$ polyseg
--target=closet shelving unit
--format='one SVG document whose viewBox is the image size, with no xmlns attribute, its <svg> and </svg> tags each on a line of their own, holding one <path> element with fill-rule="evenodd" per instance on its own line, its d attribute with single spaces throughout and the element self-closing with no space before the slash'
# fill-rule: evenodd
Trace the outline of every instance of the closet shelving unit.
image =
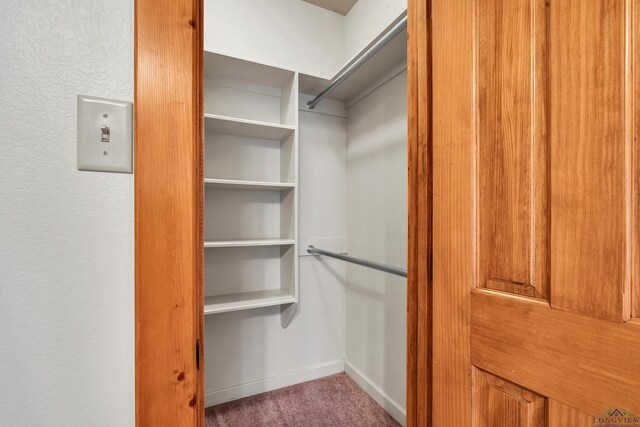
<svg viewBox="0 0 640 427">
<path fill-rule="evenodd" d="M 298 301 L 298 103 L 307 102 L 331 84 L 332 80 L 212 52 L 204 52 L 205 185 L 205 314 L 209 314 L 278 305 L 282 306 L 283 326 L 287 325 L 292 305 Z M 406 29 L 387 43 L 332 92 L 330 98 L 347 102 L 353 101 L 378 83 L 383 83 L 406 66 Z M 377 43 L 377 39 L 337 72 L 337 77 Z M 395 27 L 405 16 L 401 16 L 389 28 Z"/>
<path fill-rule="evenodd" d="M 298 148 L 298 76 L 295 72 L 206 51 L 204 55 L 205 75 L 204 93 L 205 150 L 205 315 L 209 314 L 277 305 L 288 305 L 298 302 L 297 244 L 298 238 L 297 210 Z"/>
</svg>

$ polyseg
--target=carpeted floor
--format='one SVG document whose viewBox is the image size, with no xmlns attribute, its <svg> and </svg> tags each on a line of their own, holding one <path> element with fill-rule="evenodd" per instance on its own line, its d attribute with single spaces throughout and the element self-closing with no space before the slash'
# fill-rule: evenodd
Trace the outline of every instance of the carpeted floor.
<svg viewBox="0 0 640 427">
<path fill-rule="evenodd" d="M 338 374 L 211 407 L 206 409 L 205 427 L 257 427 L 261 426 L 278 427 L 322 427 L 326 426 L 369 427 L 400 426 L 397 422 L 350 378 L 344 373 Z"/>
</svg>

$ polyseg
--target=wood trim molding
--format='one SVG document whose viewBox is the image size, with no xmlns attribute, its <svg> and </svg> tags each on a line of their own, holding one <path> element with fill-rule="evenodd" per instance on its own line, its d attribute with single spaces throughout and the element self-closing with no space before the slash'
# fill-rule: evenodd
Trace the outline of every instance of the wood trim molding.
<svg viewBox="0 0 640 427">
<path fill-rule="evenodd" d="M 408 202 L 408 262 L 407 297 L 407 426 L 411 427 L 431 425 L 431 305 L 432 301 L 431 286 L 431 144 L 431 85 L 430 0 L 409 0 L 408 7 Z"/>
<path fill-rule="evenodd" d="M 203 370 L 196 365 L 203 363 L 203 148 L 203 0 L 135 0 L 134 112 L 135 120 L 134 176 L 135 210 L 135 396 L 136 426 L 202 426 L 204 421 Z"/>
</svg>

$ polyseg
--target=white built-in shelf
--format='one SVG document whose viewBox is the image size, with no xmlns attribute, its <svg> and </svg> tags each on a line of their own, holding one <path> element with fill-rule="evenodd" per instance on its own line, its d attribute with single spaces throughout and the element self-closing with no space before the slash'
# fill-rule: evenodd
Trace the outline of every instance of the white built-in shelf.
<svg viewBox="0 0 640 427">
<path fill-rule="evenodd" d="M 243 119 L 212 114 L 205 114 L 205 131 L 214 133 L 252 138 L 275 140 L 283 140 L 290 136 L 295 130 L 294 126 Z"/>
<path fill-rule="evenodd" d="M 215 188 L 249 190 L 270 190 L 281 191 L 295 188 L 295 183 L 266 182 L 262 181 L 229 180 L 227 179 L 216 179 L 206 178 L 205 183 L 206 187 Z"/>
<path fill-rule="evenodd" d="M 298 207 L 298 72 L 216 53 L 204 51 L 204 127 L 207 134 L 204 163 L 209 175 L 205 180 L 205 227 L 207 238 L 204 243 L 205 258 L 204 313 L 209 314 L 296 303 L 298 299 L 297 215 Z M 291 317 L 284 314 L 282 324 L 284 328 Z M 274 236 L 271 238 L 240 238 L 245 237 Z"/>
<path fill-rule="evenodd" d="M 295 298 L 283 289 L 273 289 L 267 290 L 205 297 L 204 302 L 204 315 L 211 314 L 262 307 L 285 304 L 296 303 Z"/>
<path fill-rule="evenodd" d="M 272 65 L 230 56 L 212 51 L 204 50 L 204 65 L 205 81 L 209 79 L 217 80 L 222 79 L 229 79 L 240 80 L 261 86 L 276 88 L 282 88 L 289 84 L 295 72 Z"/>
<path fill-rule="evenodd" d="M 205 241 L 204 246 L 206 248 L 214 248 L 237 247 L 246 247 L 269 246 L 287 246 L 295 244 L 295 240 L 291 239 L 243 239 L 241 240 L 223 240 Z"/>
</svg>

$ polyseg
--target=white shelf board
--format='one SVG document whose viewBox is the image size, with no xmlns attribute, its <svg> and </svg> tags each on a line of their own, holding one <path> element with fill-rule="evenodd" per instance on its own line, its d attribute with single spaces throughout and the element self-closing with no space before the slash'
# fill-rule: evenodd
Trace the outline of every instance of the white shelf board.
<svg viewBox="0 0 640 427">
<path fill-rule="evenodd" d="M 263 307 L 276 305 L 296 303 L 295 298 L 283 289 L 273 289 L 269 290 L 259 291 L 231 294 L 216 296 L 205 297 L 204 302 L 204 315 L 233 311 Z"/>
<path fill-rule="evenodd" d="M 205 186 L 211 188 L 237 189 L 246 190 L 270 190 L 281 191 L 290 189 L 295 187 L 294 183 L 267 182 L 261 181 L 251 181 L 237 180 L 219 179 L 205 178 Z"/>
<path fill-rule="evenodd" d="M 360 67 L 329 94 L 326 98 L 345 102 L 350 100 L 373 84 L 381 78 L 392 68 L 398 64 L 407 61 L 407 30 L 404 30 L 396 36 L 383 47 L 371 58 Z M 321 77 L 310 75 L 300 74 L 299 79 L 299 92 L 302 94 L 313 95 L 317 95 L 327 88 L 331 81 Z M 357 55 L 335 74 L 338 75 L 356 61 L 359 55 Z M 368 49 L 366 47 L 361 54 Z"/>
<path fill-rule="evenodd" d="M 229 78 L 238 79 L 270 87 L 282 88 L 289 84 L 295 73 L 294 71 L 288 70 L 275 66 L 230 56 L 212 51 L 204 50 L 204 71 L 205 77 L 212 78 Z"/>
<path fill-rule="evenodd" d="M 243 239 L 241 240 L 223 240 L 205 241 L 204 246 L 206 248 L 242 247 L 271 246 L 286 246 L 295 244 L 295 240 L 291 239 Z"/>
<path fill-rule="evenodd" d="M 276 140 L 283 140 L 292 134 L 296 130 L 294 126 L 243 119 L 212 114 L 205 114 L 205 131 L 214 133 L 252 138 Z"/>
</svg>

